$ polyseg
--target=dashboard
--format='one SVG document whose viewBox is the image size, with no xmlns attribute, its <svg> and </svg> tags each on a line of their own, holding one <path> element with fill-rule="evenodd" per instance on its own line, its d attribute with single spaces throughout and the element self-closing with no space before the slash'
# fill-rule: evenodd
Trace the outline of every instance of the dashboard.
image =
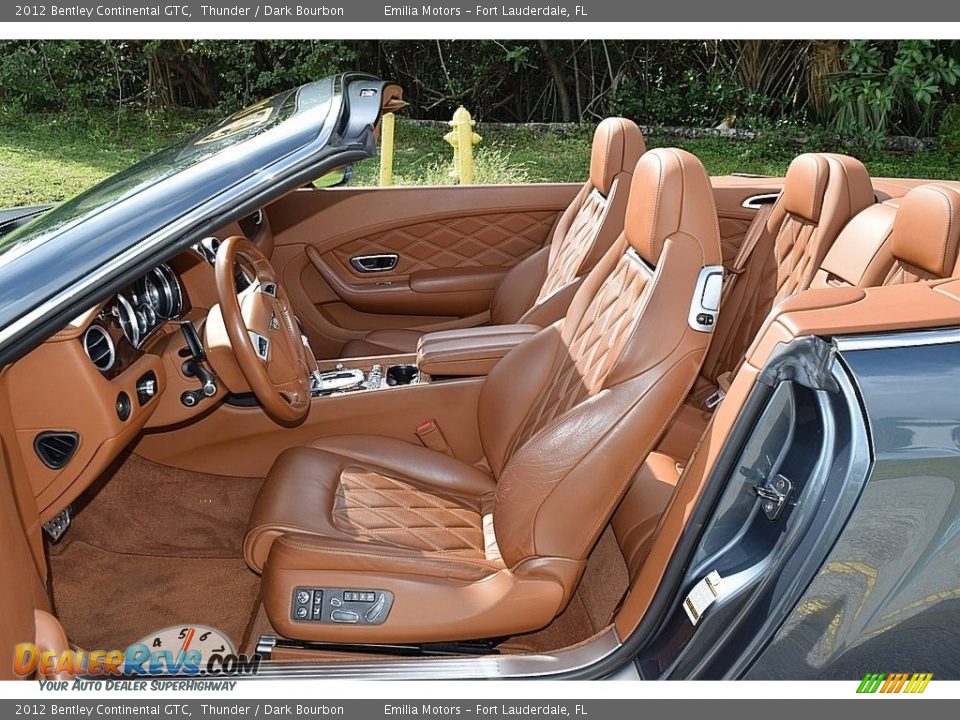
<svg viewBox="0 0 960 720">
<path fill-rule="evenodd" d="M 163 264 L 155 268 L 138 280 L 126 290 L 118 293 L 109 312 L 117 321 L 125 337 L 130 344 L 139 349 L 162 324 L 179 318 L 183 310 L 183 291 L 177 275 L 168 265 Z"/>
<path fill-rule="evenodd" d="M 112 465 L 122 452 L 146 432 L 190 422 L 222 401 L 227 391 L 190 346 L 190 337 L 200 333 L 210 311 L 218 302 L 214 262 L 221 239 L 242 233 L 268 248 L 273 244 L 269 223 L 262 211 L 224 227 L 214 236 L 156 266 L 102 302 L 90 308 L 0 374 L 0 421 L 8 419 L 12 447 L 32 490 L 41 522 L 51 521 Z M 236 282 L 239 291 L 251 281 L 238 266 Z"/>
<path fill-rule="evenodd" d="M 101 308 L 96 318 L 86 329 L 82 338 L 83 349 L 89 359 L 100 372 L 111 378 L 120 374 L 141 355 L 145 345 L 165 323 L 179 319 L 187 309 L 186 296 L 179 277 L 169 265 L 161 264 L 118 293 Z"/>
</svg>

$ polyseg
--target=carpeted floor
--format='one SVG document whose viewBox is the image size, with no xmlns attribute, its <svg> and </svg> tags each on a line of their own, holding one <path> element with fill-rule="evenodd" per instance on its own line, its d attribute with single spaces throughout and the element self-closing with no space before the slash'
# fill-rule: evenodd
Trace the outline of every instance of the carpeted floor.
<svg viewBox="0 0 960 720">
<path fill-rule="evenodd" d="M 242 557 L 242 541 L 247 521 L 261 481 L 205 475 L 164 467 L 130 455 L 74 505 L 78 510 L 63 541 L 49 550 L 51 590 L 56 611 L 74 644 L 89 649 L 121 648 L 159 629 L 175 624 L 200 623 L 222 630 L 240 647 L 259 607 L 259 577 L 248 569 Z"/>
<path fill-rule="evenodd" d="M 501 651 L 508 654 L 539 653 L 575 645 L 589 638 L 610 624 L 614 613 L 628 586 L 629 576 L 624 559 L 612 530 L 608 528 L 602 535 L 590 555 L 582 579 L 566 609 L 547 626 L 539 631 L 512 637 L 500 646 Z"/>
<path fill-rule="evenodd" d="M 259 602 L 260 578 L 248 569 L 242 557 L 242 539 L 261 481 L 201 474 L 165 467 L 130 454 L 74 504 L 76 513 L 71 527 L 61 543 L 49 548 L 51 588 L 55 608 L 73 643 L 89 650 L 123 647 L 167 626 L 194 623 L 215 627 L 232 639 L 238 650 L 251 652 L 260 634 L 273 632 Z M 627 586 L 627 570 L 615 539 L 608 529 L 592 553 L 580 585 L 566 610 L 545 629 L 509 639 L 500 648 L 505 653 L 542 652 L 579 643 L 605 627 Z M 342 659 L 357 659 L 351 654 L 343 654 Z"/>
</svg>

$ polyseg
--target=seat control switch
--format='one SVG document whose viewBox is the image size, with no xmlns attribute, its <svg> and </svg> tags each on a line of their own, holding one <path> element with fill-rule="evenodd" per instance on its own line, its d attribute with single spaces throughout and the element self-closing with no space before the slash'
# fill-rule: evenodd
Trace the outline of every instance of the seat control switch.
<svg viewBox="0 0 960 720">
<path fill-rule="evenodd" d="M 296 622 L 366 625 L 378 625 L 384 623 L 392 607 L 394 597 L 392 592 L 384 590 L 353 588 L 337 588 L 295 587 L 291 603 L 291 619 Z"/>
</svg>

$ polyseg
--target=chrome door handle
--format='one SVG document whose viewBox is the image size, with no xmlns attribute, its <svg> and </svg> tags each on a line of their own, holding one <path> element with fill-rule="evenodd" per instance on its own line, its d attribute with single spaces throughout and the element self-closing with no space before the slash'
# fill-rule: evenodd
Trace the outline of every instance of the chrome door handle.
<svg viewBox="0 0 960 720">
<path fill-rule="evenodd" d="M 400 256 L 396 253 L 384 253 L 382 254 L 375 254 L 354 256 L 350 260 L 351 265 L 359 272 L 366 273 L 387 272 L 392 270 L 397 266 Z"/>
<path fill-rule="evenodd" d="M 741 203 L 743 208 L 756 210 L 759 209 L 762 205 L 775 203 L 782 193 L 769 193 L 756 195 L 749 197 Z"/>
</svg>

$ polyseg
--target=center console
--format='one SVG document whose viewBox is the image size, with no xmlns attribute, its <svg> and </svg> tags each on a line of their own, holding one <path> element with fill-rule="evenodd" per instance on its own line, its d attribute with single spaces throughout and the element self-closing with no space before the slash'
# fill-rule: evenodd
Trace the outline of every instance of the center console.
<svg viewBox="0 0 960 720">
<path fill-rule="evenodd" d="M 402 357 L 384 358 L 384 361 L 358 367 L 347 367 L 342 360 L 331 368 L 318 370 L 311 375 L 311 393 L 315 397 L 369 390 L 378 390 L 390 387 L 419 384 L 427 380 L 415 364 L 402 362 Z"/>
<path fill-rule="evenodd" d="M 372 358 L 346 359 L 321 363 L 311 377 L 311 390 L 314 397 L 328 396 L 414 385 L 420 385 L 448 380 L 485 376 L 509 351 L 541 330 L 540 326 L 525 324 L 480 327 L 430 333 L 420 339 L 417 355 L 398 355 Z"/>
</svg>

